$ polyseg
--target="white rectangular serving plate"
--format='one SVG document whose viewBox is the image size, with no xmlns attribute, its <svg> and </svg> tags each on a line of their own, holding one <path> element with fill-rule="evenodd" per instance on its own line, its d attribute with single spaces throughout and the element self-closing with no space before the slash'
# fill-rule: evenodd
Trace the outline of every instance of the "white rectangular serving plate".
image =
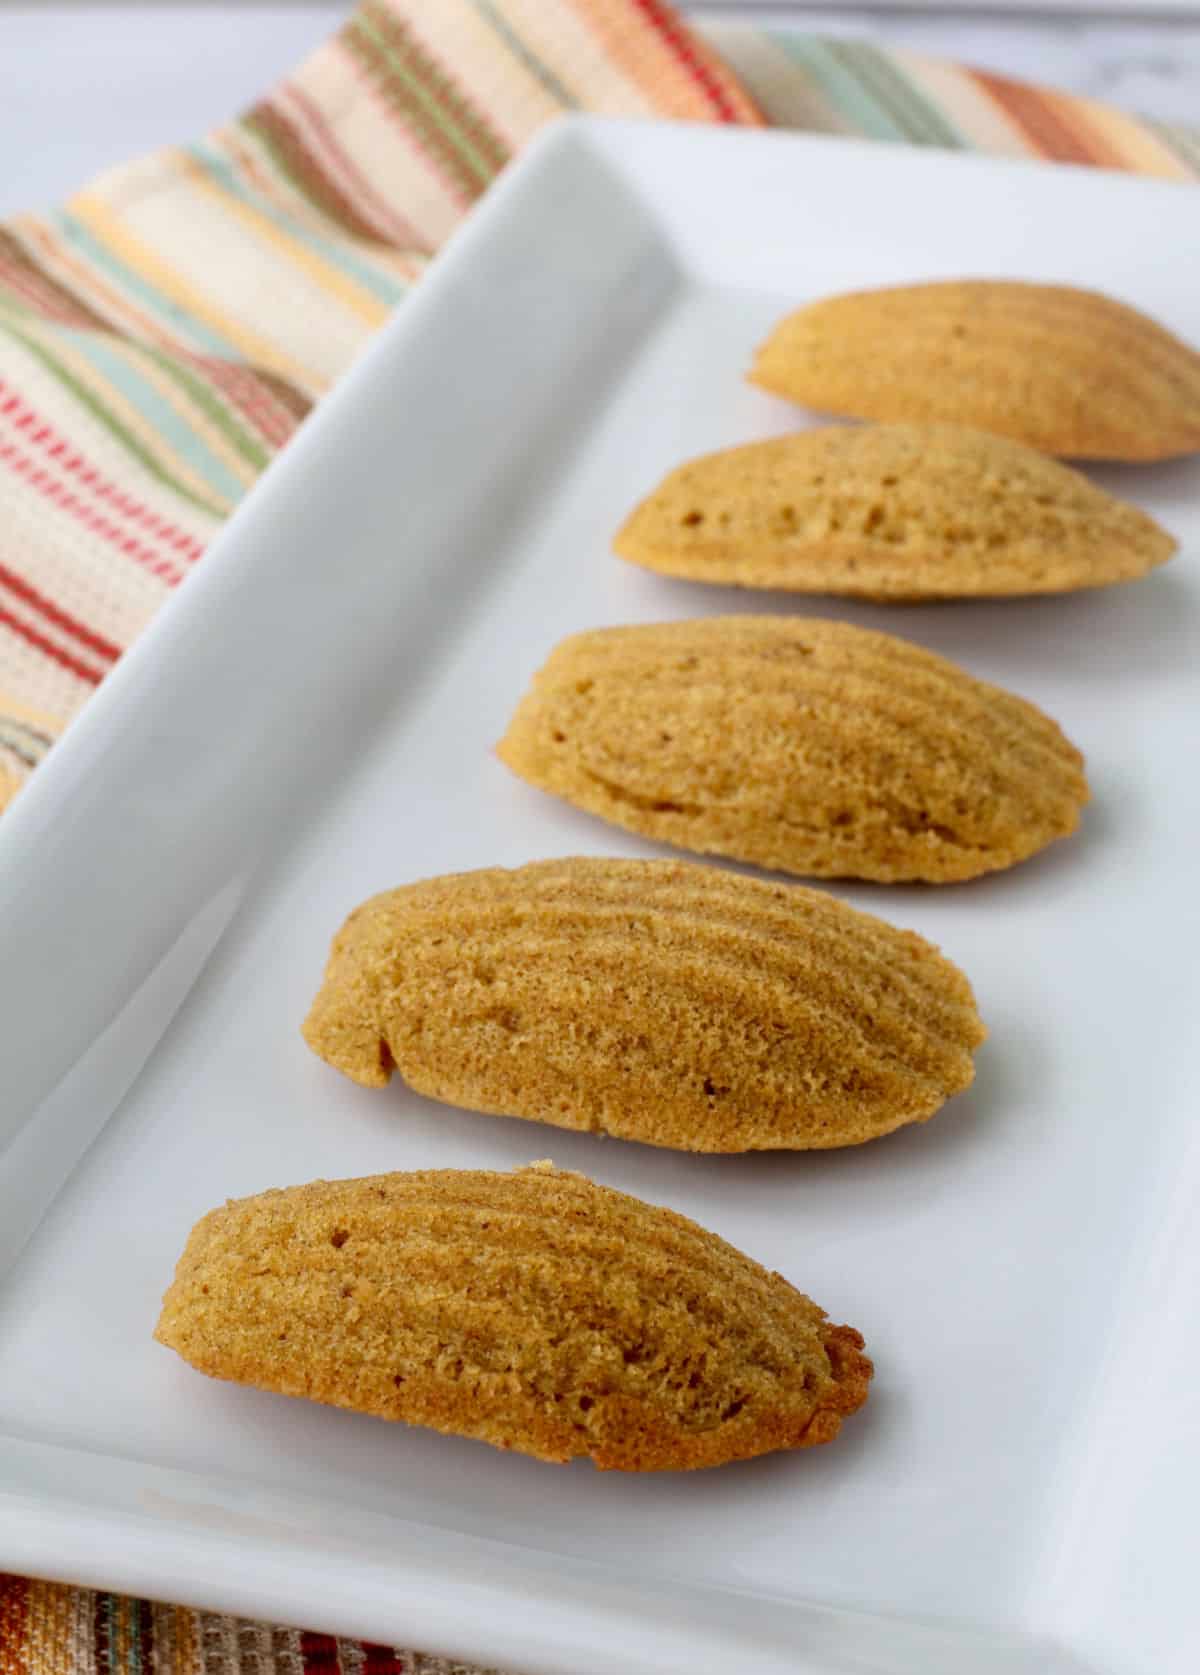
<svg viewBox="0 0 1200 1675">
<path fill-rule="evenodd" d="M 1065 598 L 893 609 L 692 587 L 617 562 L 608 541 L 629 506 L 682 457 L 806 422 L 742 378 L 753 346 L 786 307 L 836 289 L 963 273 L 1033 277 L 1103 287 L 1200 342 L 1200 218 L 1195 190 L 1093 173 L 778 134 L 576 119 L 545 134 L 489 195 L 384 332 L 247 499 L 191 582 L 121 664 L 0 827 L 0 1566 L 412 1644 L 543 1675 L 733 1670 L 891 1675 L 1195 1675 L 1199 1254 L 1196 1072 L 1200 472 L 1196 462 L 1100 472 L 1182 536 L 1182 555 L 1137 585 Z M 944 889 L 838 887 L 846 899 L 930 936 L 969 972 L 991 1031 L 974 1087 L 929 1124 L 844 1153 L 697 1158 L 440 1107 L 404 1090 L 361 1091 L 315 1060 L 297 1030 L 342 916 L 370 892 L 438 872 L 570 853 L 653 854 L 657 849 L 542 796 L 507 774 L 491 750 L 531 673 L 562 634 L 590 625 L 769 609 L 842 617 L 909 636 L 1042 704 L 1086 750 L 1095 797 L 1079 835 L 1004 876 Z M 870 1403 L 832 1447 L 702 1473 L 635 1477 L 543 1465 L 467 1442 L 206 1380 L 150 1339 L 160 1298 L 193 1220 L 223 1199 L 297 1181 L 434 1165 L 508 1168 L 545 1155 L 708 1225 L 864 1330 L 879 1370 Z"/>
</svg>

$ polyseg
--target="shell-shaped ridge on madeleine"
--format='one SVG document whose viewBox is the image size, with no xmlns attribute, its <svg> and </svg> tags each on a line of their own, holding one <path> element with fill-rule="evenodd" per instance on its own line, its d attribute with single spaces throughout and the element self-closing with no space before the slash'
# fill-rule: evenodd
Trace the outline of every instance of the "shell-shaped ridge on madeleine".
<svg viewBox="0 0 1200 1675">
<path fill-rule="evenodd" d="M 381 894 L 356 909 L 339 933 L 303 1032 L 313 1051 L 356 1082 L 381 1087 L 395 1070 L 418 1093 L 459 1106 L 693 1152 L 828 1148 L 866 1141 L 929 1116 L 973 1080 L 973 1052 L 985 1034 L 966 978 L 928 942 L 812 889 L 757 880 L 687 862 L 577 858 L 430 879 Z"/>
<path fill-rule="evenodd" d="M 746 615 L 588 631 L 561 642 L 535 677 L 498 748 L 502 761 L 531 784 L 647 837 L 801 876 L 940 883 L 959 881 L 1013 865 L 1074 830 L 1088 794 L 1080 753 L 1036 706 L 907 641 L 840 622 Z"/>
<path fill-rule="evenodd" d="M 886 421 L 943 421 L 976 427 L 1064 457 L 1134 461 L 1165 459 L 1200 450 L 1200 354 L 1143 312 L 1102 294 L 1067 286 L 968 278 L 830 296 L 794 311 L 778 324 L 757 352 L 750 375 L 753 383 L 827 414 Z"/>
<path fill-rule="evenodd" d="M 676 1214 L 543 1163 L 512 1172 L 437 1170 L 314 1183 L 231 1202 L 205 1216 L 192 1231 L 163 1304 L 156 1337 L 205 1374 L 471 1438 L 554 1462 L 589 1456 L 598 1467 L 631 1470 L 691 1469 L 829 1441 L 866 1399 L 872 1368 L 857 1330 L 832 1324 L 810 1299 L 715 1235 Z"/>
</svg>

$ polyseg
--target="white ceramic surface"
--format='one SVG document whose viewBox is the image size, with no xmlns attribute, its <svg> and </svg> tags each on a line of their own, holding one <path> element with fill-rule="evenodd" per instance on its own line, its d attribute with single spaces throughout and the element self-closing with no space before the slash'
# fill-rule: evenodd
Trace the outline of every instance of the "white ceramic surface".
<svg viewBox="0 0 1200 1675">
<path fill-rule="evenodd" d="M 1196 1020 L 1195 721 L 1200 685 L 1200 465 L 1104 472 L 1184 536 L 1180 558 L 1136 586 L 1059 600 L 891 609 L 702 590 L 637 571 L 608 556 L 608 536 L 633 499 L 685 454 L 791 427 L 800 416 L 742 381 L 750 349 L 786 305 L 840 287 L 973 271 L 1101 284 L 1200 341 L 1200 224 L 1194 191 L 1095 174 L 776 134 L 578 121 L 547 134 L 490 195 L 375 345 L 249 497 L 197 574 L 115 673 L 0 826 L 0 1067 L 0 1564 L 450 1651 L 531 1672 L 770 1671 L 1036 1675 L 1087 1667 L 1117 1675 L 1193 1675 L 1197 1445 Z M 850 900 L 930 935 L 970 972 L 991 1030 L 975 1086 L 929 1125 L 844 1154 L 694 1159 L 353 1088 L 309 1055 L 297 1031 L 340 917 L 368 892 L 436 871 L 571 852 L 655 852 L 515 781 L 489 750 L 529 675 L 559 635 L 589 624 L 763 608 L 837 615 L 904 633 L 1041 702 L 1087 751 L 1095 799 L 1079 836 L 1004 876 L 947 890 L 847 888 Z M 559 1468 L 203 1379 L 149 1339 L 160 1295 L 194 1217 L 224 1198 L 287 1182 L 419 1165 L 514 1165 L 542 1155 L 693 1214 L 865 1330 L 879 1373 L 870 1405 L 833 1447 L 692 1476 L 636 1478 Z"/>
</svg>

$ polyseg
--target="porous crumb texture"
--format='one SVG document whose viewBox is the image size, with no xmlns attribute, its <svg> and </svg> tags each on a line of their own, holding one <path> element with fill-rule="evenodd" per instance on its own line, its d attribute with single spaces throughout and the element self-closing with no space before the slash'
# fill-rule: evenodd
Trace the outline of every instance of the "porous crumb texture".
<svg viewBox="0 0 1200 1675">
<path fill-rule="evenodd" d="M 318 1055 L 359 1083 L 380 1087 L 395 1069 L 419 1092 L 448 1103 L 695 1152 L 825 1148 L 862 1142 L 929 1116 L 973 1079 L 972 1051 L 985 1036 L 967 979 L 930 944 L 814 890 L 753 880 L 709 867 L 673 861 L 571 859 L 431 879 L 378 896 L 353 912 L 335 940 L 324 981 L 303 1030 Z"/>
<path fill-rule="evenodd" d="M 742 586 L 855 596 L 885 601 L 1055 593 L 1139 578 L 1172 555 L 1178 544 L 1147 513 L 1100 490 L 1081 474 L 1019 443 L 955 425 L 900 424 L 822 428 L 724 450 L 677 467 L 633 512 L 615 539 L 617 554 L 646 568 L 689 579 Z"/>
<path fill-rule="evenodd" d="M 1010 866 L 1074 830 L 1088 793 L 1081 757 L 1055 724 L 1033 705 L 902 639 L 832 621 L 746 616 L 591 631 L 563 640 L 535 678 L 498 748 L 503 762 L 530 783 L 629 829 L 695 851 L 723 854 L 775 870 L 810 876 L 949 883 Z"/>
<path fill-rule="evenodd" d="M 513 1173 L 443 1170 L 392 1174 L 271 1191 L 212 1210 L 192 1231 L 165 1300 L 155 1336 L 205 1374 L 471 1438 L 556 1463 L 587 1455 L 601 1468 L 645 1471 L 704 1467 L 827 1441 L 866 1399 L 872 1368 L 857 1330 L 829 1324 L 823 1311 L 784 1280 L 680 1215 L 541 1163 Z"/>
<path fill-rule="evenodd" d="M 759 349 L 749 377 L 760 386 L 817 410 L 844 416 L 887 421 L 942 421 L 972 426 L 1066 457 L 1136 461 L 1168 458 L 1200 450 L 1200 354 L 1141 312 L 1095 292 L 1060 286 L 993 280 L 959 280 L 851 293 L 820 300 L 785 317 Z"/>
</svg>

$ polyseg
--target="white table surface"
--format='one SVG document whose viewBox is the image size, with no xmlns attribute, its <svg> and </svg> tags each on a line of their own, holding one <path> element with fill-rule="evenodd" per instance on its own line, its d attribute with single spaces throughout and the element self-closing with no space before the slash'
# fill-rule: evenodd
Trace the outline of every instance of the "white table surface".
<svg viewBox="0 0 1200 1675">
<path fill-rule="evenodd" d="M 350 7 L 341 0 L 309 0 L 306 4 L 210 0 L 206 3 L 58 4 L 16 5 L 0 0 L 0 215 L 52 202 L 101 168 L 157 145 L 200 133 L 245 105 L 334 29 Z M 875 38 L 1095 95 L 1165 119 L 1200 122 L 1200 16 L 1153 21 L 1080 16 L 982 15 L 945 5 L 921 14 L 866 7 L 702 3 L 686 7 L 702 18 L 752 17 L 772 25 Z"/>
</svg>

